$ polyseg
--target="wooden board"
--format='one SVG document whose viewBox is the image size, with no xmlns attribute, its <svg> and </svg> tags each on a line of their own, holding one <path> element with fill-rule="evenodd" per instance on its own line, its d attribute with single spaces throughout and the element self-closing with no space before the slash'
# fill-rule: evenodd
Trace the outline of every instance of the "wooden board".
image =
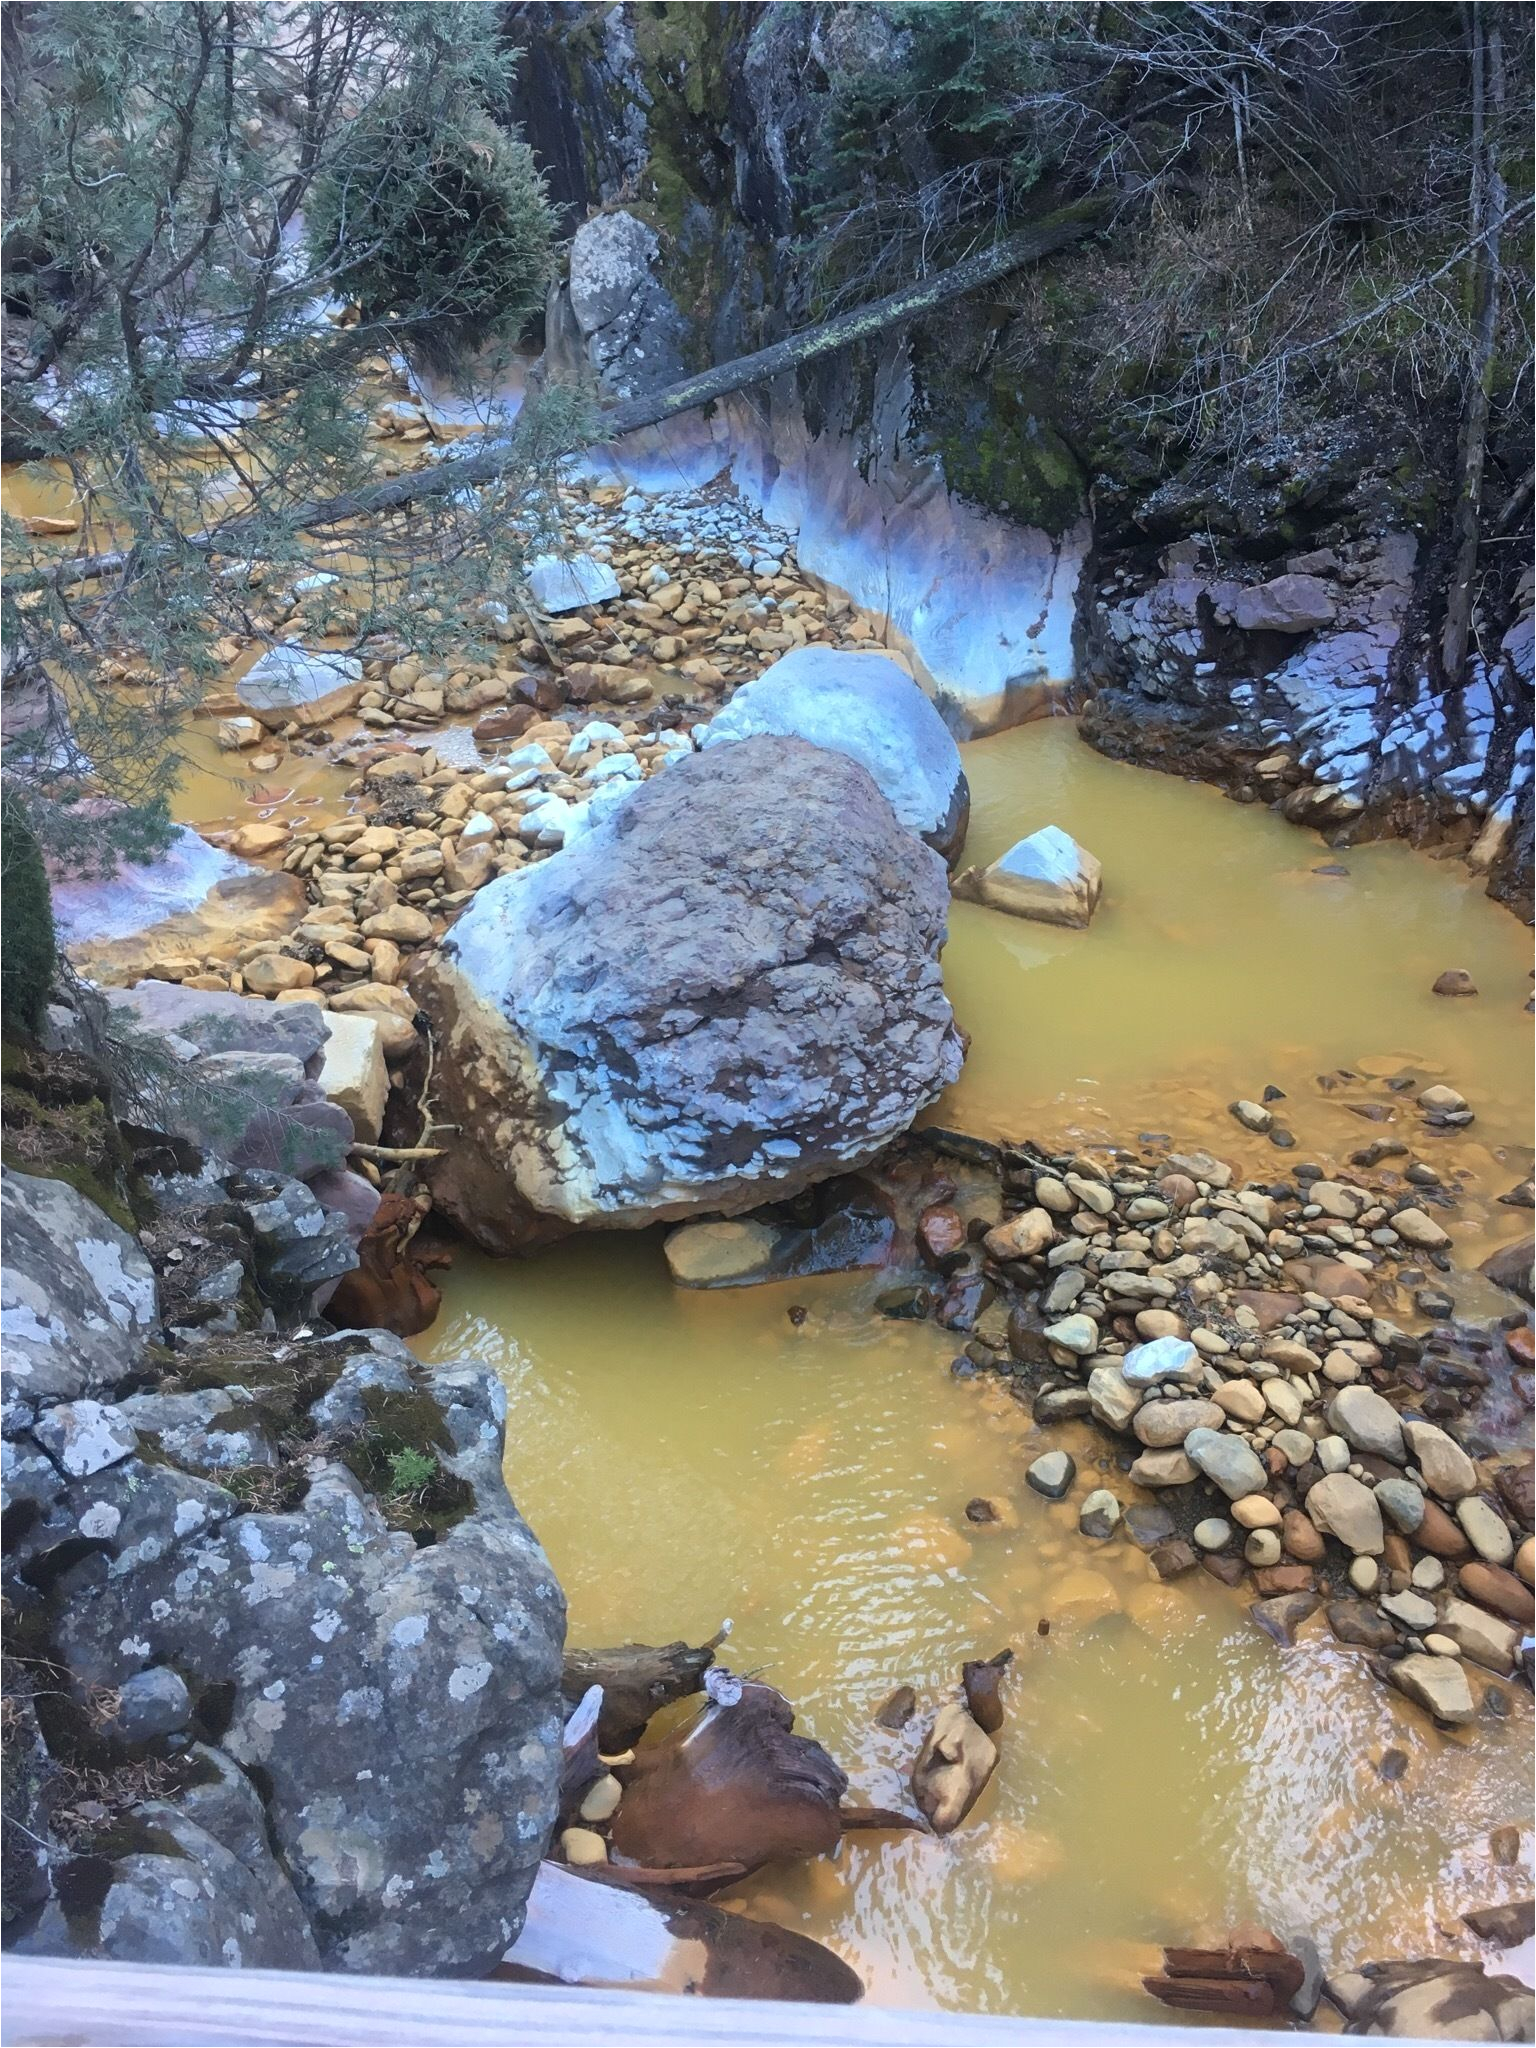
<svg viewBox="0 0 1536 2048">
<path fill-rule="evenodd" d="M 1295 2032 L 1202 2025 L 1196 2037 L 1186 2028 L 993 2017 L 885 2009 L 662 1997 L 611 1991 L 557 1990 L 489 1983 L 67 1961 L 8 1956 L 1 1975 L 0 2045 L 10 2048 L 333 2048 L 333 2044 L 367 2044 L 367 2048 L 556 2048 L 556 2044 L 592 2044 L 592 2048 L 665 2048 L 665 2044 L 701 2044 L 701 2048 L 769 2048 L 786 2042 L 816 2048 L 1045 2048 L 1045 2044 L 1082 2044 L 1082 2048 L 1144 2048 L 1199 2040 L 1200 2048 L 1240 2048 L 1269 2043 L 1295 2048 Z"/>
</svg>

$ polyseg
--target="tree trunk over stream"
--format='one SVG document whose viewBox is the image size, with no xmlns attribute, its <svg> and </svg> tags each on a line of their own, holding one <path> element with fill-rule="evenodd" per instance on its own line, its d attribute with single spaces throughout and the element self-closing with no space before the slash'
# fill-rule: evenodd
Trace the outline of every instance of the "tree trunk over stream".
<svg viewBox="0 0 1536 2048">
<path fill-rule="evenodd" d="M 580 446 L 606 442 L 676 417 L 926 315 L 947 302 L 987 286 L 1086 237 L 1107 217 L 1109 200 L 1094 198 L 1073 203 L 978 253 L 868 305 L 816 325 L 755 352 L 601 412 L 581 440 L 554 453 L 576 453 Z M 522 463 L 528 443 L 516 430 L 507 440 L 471 457 L 447 461 L 367 489 L 295 506 L 282 514 L 282 524 L 293 532 L 316 532 L 490 483 Z M 132 565 L 130 555 L 120 552 L 67 561 L 50 570 L 29 572 L 3 581 L 6 592 L 71 584 L 115 574 Z M 238 520 L 222 529 L 186 537 L 186 544 L 205 554 L 235 555 L 262 530 L 262 522 Z"/>
</svg>

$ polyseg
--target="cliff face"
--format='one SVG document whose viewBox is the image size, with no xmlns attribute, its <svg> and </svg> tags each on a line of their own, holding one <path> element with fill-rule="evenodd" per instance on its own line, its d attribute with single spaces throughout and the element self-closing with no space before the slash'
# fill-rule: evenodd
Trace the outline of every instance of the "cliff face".
<svg viewBox="0 0 1536 2048">
<path fill-rule="evenodd" d="M 1517 530 L 1486 535 L 1472 659 L 1454 688 L 1437 678 L 1433 631 L 1449 574 L 1455 401 L 1405 393 L 1368 361 L 1347 405 L 1319 384 L 1304 399 L 1257 410 L 1238 442 L 1217 447 L 1171 430 L 1145 401 L 1146 367 L 1128 353 L 1125 403 L 1108 402 L 1084 372 L 1101 321 L 1108 340 L 1122 304 L 1158 303 L 1166 252 L 1152 231 L 1130 224 L 1018 281 L 609 452 L 622 473 L 655 490 L 730 472 L 739 488 L 797 534 L 802 563 L 880 613 L 917 656 L 946 718 L 962 736 L 996 730 L 1062 703 L 1090 706 L 1084 732 L 1109 752 L 1217 780 L 1241 798 L 1275 801 L 1336 839 L 1396 833 L 1462 845 L 1500 898 L 1529 914 L 1532 598 Z M 628 395 L 764 345 L 873 288 L 825 263 L 824 236 L 848 228 L 826 199 L 847 79 L 879 76 L 911 56 L 901 9 L 842 6 L 621 5 L 597 13 L 533 3 L 508 9 L 509 34 L 526 50 L 511 114 L 525 124 L 574 233 L 569 270 L 549 305 L 545 373 Z M 936 97 L 915 112 L 898 140 L 903 161 L 931 170 L 954 106 Z M 1485 499 L 1495 526 L 1521 452 L 1497 442 Z"/>
</svg>

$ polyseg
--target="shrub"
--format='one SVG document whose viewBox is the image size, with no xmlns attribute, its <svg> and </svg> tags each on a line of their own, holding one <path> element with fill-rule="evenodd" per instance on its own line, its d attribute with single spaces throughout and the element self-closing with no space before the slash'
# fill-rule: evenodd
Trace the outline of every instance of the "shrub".
<svg viewBox="0 0 1536 2048">
<path fill-rule="evenodd" d="M 392 316 L 414 352 L 446 368 L 492 341 L 514 342 L 543 303 L 550 270 L 553 216 L 529 146 L 505 134 L 482 113 L 467 110 L 449 129 L 432 123 L 397 94 L 385 95 L 352 123 L 330 171 L 316 182 L 307 217 L 315 263 L 329 265 L 334 290 L 358 303 L 366 320 Z"/>
<path fill-rule="evenodd" d="M 56 958 L 56 944 L 49 885 L 38 843 L 19 801 L 12 796 L 0 803 L 0 1023 L 6 1036 L 35 1037 L 47 1001 Z"/>
</svg>

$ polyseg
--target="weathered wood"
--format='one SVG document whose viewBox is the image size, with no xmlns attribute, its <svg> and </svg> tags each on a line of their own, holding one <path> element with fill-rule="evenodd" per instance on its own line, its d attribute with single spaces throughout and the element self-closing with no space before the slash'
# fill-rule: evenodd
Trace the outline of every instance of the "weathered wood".
<svg viewBox="0 0 1536 2048">
<path fill-rule="evenodd" d="M 904 2010 L 873 2005 L 834 2007 L 728 1999 L 668 1998 L 630 1991 L 549 1988 L 510 1984 L 45 1959 L 12 1954 L 5 1959 L 2 2048 L 43 2048 L 66 2040 L 107 2048 L 404 2048 L 566 2048 L 575 2041 L 597 2048 L 797 2048 L 1125 2048 L 1126 2025 Z M 1199 2048 L 1294 2048 L 1294 2032 L 1217 2026 L 1200 2029 Z M 1137 2048 L 1189 2048 L 1189 2028 L 1151 2025 L 1134 2029 Z"/>
<path fill-rule="evenodd" d="M 611 441 L 684 414 L 921 317 L 956 298 L 985 287 L 1088 236 L 1106 218 L 1110 201 L 1096 196 L 1073 203 L 976 254 L 867 305 L 801 331 L 767 347 L 602 412 L 578 441 L 544 454 L 577 453 L 580 446 Z M 286 508 L 281 524 L 293 532 L 316 532 L 492 483 L 520 466 L 530 452 L 532 430 L 515 428 L 510 436 L 471 457 L 448 460 L 365 489 Z M 130 554 L 121 550 L 4 578 L 2 588 L 13 594 L 51 584 L 61 587 L 116 574 L 130 565 Z M 264 521 L 247 519 L 184 538 L 182 544 L 205 554 L 238 557 L 265 532 Z"/>
<path fill-rule="evenodd" d="M 602 1687 L 604 1696 L 598 1727 L 599 1748 L 610 1755 L 633 1746 L 651 1718 L 664 1707 L 699 1691 L 714 1654 L 729 1632 L 729 1621 L 708 1642 L 693 1648 L 681 1640 L 660 1647 L 636 1644 L 594 1650 L 566 1649 L 561 1686 L 566 1701 L 575 1705 L 593 1685 Z"/>
<path fill-rule="evenodd" d="M 1165 1947 L 1162 1974 L 1142 1978 L 1144 1990 L 1172 2009 L 1267 2018 L 1285 2013 L 1305 1979 L 1305 1966 L 1271 1935 L 1258 1939 L 1240 1940 L 1225 1948 Z"/>
<path fill-rule="evenodd" d="M 844 1832 L 902 1830 L 925 1831 L 926 1823 L 920 1818 L 887 1808 L 850 1806 L 845 1803 L 839 1806 L 839 1819 Z"/>
</svg>

